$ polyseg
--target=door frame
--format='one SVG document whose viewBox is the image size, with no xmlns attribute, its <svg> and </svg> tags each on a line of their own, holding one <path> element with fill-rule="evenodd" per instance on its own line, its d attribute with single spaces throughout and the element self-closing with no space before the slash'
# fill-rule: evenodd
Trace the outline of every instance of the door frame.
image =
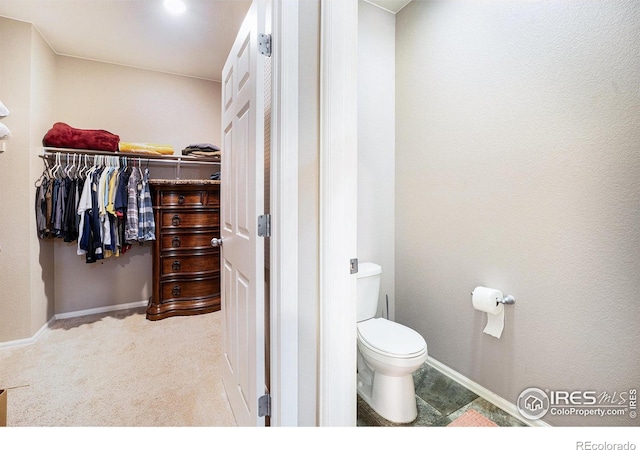
<svg viewBox="0 0 640 450">
<path fill-rule="evenodd" d="M 357 70 L 358 48 L 358 0 L 321 0 L 320 117 L 320 300 L 319 311 L 320 333 L 319 339 L 318 422 L 319 426 L 356 426 L 356 365 L 357 355 L 356 338 L 356 275 L 350 271 L 350 260 L 357 257 Z"/>
<path fill-rule="evenodd" d="M 271 410 L 270 425 L 275 426 L 298 426 L 298 420 L 298 198 L 298 1 L 272 0 L 272 73 L 271 186 L 270 190 L 272 219 L 270 245 L 270 265 L 271 269 L 270 288 L 270 340 L 271 344 L 270 359 L 271 375 L 270 382 Z"/>
<path fill-rule="evenodd" d="M 320 0 L 320 26 L 320 167 L 319 280 L 320 295 L 318 309 L 319 335 L 317 349 L 302 349 L 316 352 L 318 361 L 317 400 L 317 424 L 321 426 L 356 426 L 356 277 L 349 272 L 349 259 L 357 257 L 357 76 L 358 0 Z M 299 405 L 298 328 L 298 188 L 298 26 L 299 22 L 297 1 L 273 0 L 273 17 L 272 44 L 274 59 L 272 66 L 273 76 L 271 191 L 272 230 L 271 243 L 271 310 L 270 321 L 271 357 L 271 426 L 298 426 Z"/>
</svg>

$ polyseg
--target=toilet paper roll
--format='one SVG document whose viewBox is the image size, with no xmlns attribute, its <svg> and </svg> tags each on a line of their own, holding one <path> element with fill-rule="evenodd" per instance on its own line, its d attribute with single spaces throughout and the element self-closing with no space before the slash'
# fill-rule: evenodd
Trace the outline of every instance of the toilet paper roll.
<svg viewBox="0 0 640 450">
<path fill-rule="evenodd" d="M 472 293 L 472 304 L 475 309 L 487 313 L 487 323 L 483 331 L 488 334 L 499 339 L 504 327 L 504 304 L 499 301 L 503 298 L 502 292 L 496 289 L 487 288 L 482 286 L 477 286 Z"/>
</svg>

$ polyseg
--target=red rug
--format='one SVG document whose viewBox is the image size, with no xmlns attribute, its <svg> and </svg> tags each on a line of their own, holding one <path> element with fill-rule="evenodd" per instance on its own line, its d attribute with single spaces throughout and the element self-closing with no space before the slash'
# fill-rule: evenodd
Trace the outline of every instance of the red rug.
<svg viewBox="0 0 640 450">
<path fill-rule="evenodd" d="M 449 427 L 498 427 L 498 425 L 489 419 L 472 409 L 470 409 L 446 426 Z"/>
</svg>

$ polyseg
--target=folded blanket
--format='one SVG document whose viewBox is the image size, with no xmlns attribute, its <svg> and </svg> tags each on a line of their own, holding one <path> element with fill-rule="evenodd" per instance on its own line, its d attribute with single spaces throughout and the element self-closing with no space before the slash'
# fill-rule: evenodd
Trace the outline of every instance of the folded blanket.
<svg viewBox="0 0 640 450">
<path fill-rule="evenodd" d="M 119 136 L 104 130 L 89 130 L 74 128 L 65 123 L 57 122 L 53 126 L 45 135 L 43 139 L 43 146 L 48 147 L 94 150 L 115 152 L 118 150 Z"/>
<path fill-rule="evenodd" d="M 160 150 L 140 149 L 131 148 L 129 149 L 120 150 L 120 153 L 130 153 L 133 155 L 139 154 L 162 155 L 173 155 L 173 151 L 169 152 L 168 150 Z"/>
<path fill-rule="evenodd" d="M 195 151 L 194 151 L 189 154 L 191 156 L 202 157 L 215 158 L 219 159 L 221 155 L 221 151 L 215 152 Z"/>
<path fill-rule="evenodd" d="M 199 144 L 193 144 L 186 147 L 182 150 L 182 155 L 188 155 L 194 152 L 211 152 L 209 153 L 218 152 L 222 150 L 217 146 L 212 144 L 206 143 L 201 143 Z"/>
<path fill-rule="evenodd" d="M 142 153 L 148 154 L 167 155 L 173 155 L 174 151 L 172 146 L 168 145 L 153 144 L 147 143 L 140 143 L 120 142 L 119 147 L 119 152 Z"/>
</svg>

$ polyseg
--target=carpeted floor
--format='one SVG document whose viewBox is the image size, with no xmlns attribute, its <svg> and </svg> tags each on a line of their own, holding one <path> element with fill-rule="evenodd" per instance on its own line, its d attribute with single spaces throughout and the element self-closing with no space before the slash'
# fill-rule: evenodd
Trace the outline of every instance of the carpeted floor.
<svg viewBox="0 0 640 450">
<path fill-rule="evenodd" d="M 8 388 L 8 409 L 7 426 L 118 426 L 122 427 L 187 426 L 236 426 L 221 379 L 222 357 L 221 312 L 185 317 L 174 317 L 154 322 L 146 320 L 143 308 L 55 321 L 35 344 L 18 348 L 0 349 L 0 388 Z"/>
</svg>

